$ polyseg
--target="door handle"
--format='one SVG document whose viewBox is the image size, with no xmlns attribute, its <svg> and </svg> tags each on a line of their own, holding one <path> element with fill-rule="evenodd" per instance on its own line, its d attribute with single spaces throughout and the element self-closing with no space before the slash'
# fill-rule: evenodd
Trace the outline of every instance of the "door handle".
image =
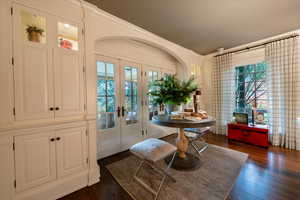
<svg viewBox="0 0 300 200">
<path fill-rule="evenodd" d="M 123 105 L 122 107 L 122 117 L 126 116 L 125 115 L 125 109 Z"/>
<path fill-rule="evenodd" d="M 117 110 L 117 116 L 120 117 L 120 107 L 118 105 Z"/>
</svg>

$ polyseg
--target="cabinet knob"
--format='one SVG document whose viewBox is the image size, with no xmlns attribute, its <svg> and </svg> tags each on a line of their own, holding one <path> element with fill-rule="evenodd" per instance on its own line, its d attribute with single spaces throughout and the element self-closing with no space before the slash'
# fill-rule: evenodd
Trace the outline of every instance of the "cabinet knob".
<svg viewBox="0 0 300 200">
<path fill-rule="evenodd" d="M 52 107 L 50 107 L 49 110 L 52 111 L 55 109 Z"/>
<path fill-rule="evenodd" d="M 55 110 L 59 110 L 59 107 L 56 107 Z"/>
<path fill-rule="evenodd" d="M 51 143 L 52 142 L 56 140 L 53 138 L 50 139 Z"/>
<path fill-rule="evenodd" d="M 56 140 L 58 141 L 62 138 L 59 137 L 57 137 Z"/>
</svg>

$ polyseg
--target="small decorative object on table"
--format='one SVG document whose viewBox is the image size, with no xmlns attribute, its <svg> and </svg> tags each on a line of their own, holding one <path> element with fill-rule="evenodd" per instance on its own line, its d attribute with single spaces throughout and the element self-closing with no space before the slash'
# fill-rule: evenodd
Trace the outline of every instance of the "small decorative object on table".
<svg viewBox="0 0 300 200">
<path fill-rule="evenodd" d="M 235 117 L 235 122 L 238 123 L 244 124 L 248 124 L 248 115 L 249 114 L 245 113 L 234 112 L 233 115 L 234 119 Z"/>
<path fill-rule="evenodd" d="M 200 99 L 201 91 L 199 90 L 197 90 L 193 96 L 194 110 L 195 113 L 198 113 L 198 111 L 200 108 Z"/>
</svg>

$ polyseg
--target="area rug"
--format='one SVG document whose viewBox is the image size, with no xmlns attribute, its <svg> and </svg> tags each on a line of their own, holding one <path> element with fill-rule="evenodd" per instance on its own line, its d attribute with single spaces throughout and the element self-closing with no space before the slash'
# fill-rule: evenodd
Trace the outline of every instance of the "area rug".
<svg viewBox="0 0 300 200">
<path fill-rule="evenodd" d="M 243 165 L 246 161 L 248 156 L 247 154 L 217 146 L 210 144 L 207 150 L 201 155 L 201 166 L 197 170 L 191 171 L 179 171 L 171 168 L 169 172 L 177 181 L 173 182 L 167 178 L 159 195 L 158 200 L 222 200 L 226 199 L 234 184 L 241 170 Z M 129 194 L 134 200 L 153 200 L 153 195 L 146 190 L 133 179 L 133 175 L 140 161 L 134 156 L 130 156 L 106 166 L 112 175 L 116 180 Z M 157 190 L 161 178 L 160 174 L 150 169 L 151 168 L 144 164 L 142 169 L 138 175 L 141 179 L 153 188 Z M 171 143 L 175 143 L 174 137 L 168 137 L 166 140 Z M 160 161 L 157 165 L 164 168 L 166 165 L 164 161 Z"/>
</svg>

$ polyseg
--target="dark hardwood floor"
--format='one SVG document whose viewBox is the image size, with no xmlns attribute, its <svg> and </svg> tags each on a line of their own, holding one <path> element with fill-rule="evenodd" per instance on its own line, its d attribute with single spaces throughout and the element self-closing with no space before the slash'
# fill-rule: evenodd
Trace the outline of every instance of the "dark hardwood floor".
<svg viewBox="0 0 300 200">
<path fill-rule="evenodd" d="M 232 141 L 228 142 L 226 137 L 212 134 L 207 134 L 204 139 L 209 143 L 244 152 L 249 154 L 249 158 L 247 162 L 244 166 L 227 200 L 295 200 L 300 199 L 300 151 L 295 151 L 274 147 L 267 149 Z M 131 200 L 131 198 L 118 184 L 113 178 L 105 167 L 105 165 L 114 162 L 130 155 L 129 151 L 121 153 L 104 159 L 99 161 L 101 168 L 101 180 L 99 183 L 92 186 L 73 193 L 59 200 Z"/>
</svg>

